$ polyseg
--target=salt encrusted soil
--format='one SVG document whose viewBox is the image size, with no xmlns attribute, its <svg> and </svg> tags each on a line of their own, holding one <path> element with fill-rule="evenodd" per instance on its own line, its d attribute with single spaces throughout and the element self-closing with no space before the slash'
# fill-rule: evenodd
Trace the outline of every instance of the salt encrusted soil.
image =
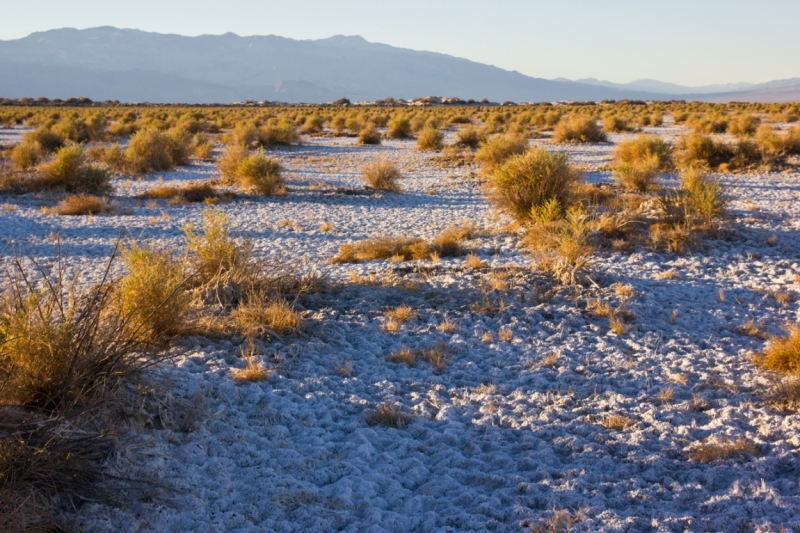
<svg viewBox="0 0 800 533">
<path fill-rule="evenodd" d="M 121 435 L 120 450 L 108 466 L 110 472 L 155 481 L 154 497 L 117 508 L 88 504 L 80 510 L 80 523 L 91 532 L 342 531 L 520 531 L 556 508 L 582 512 L 574 531 L 772 531 L 800 529 L 799 416 L 767 408 L 762 398 L 774 380 L 754 367 L 749 358 L 764 342 L 736 333 L 736 327 L 753 317 L 769 334 L 780 334 L 782 324 L 799 320 L 797 302 L 779 303 L 772 295 L 783 292 L 796 296 L 795 276 L 800 273 L 800 175 L 794 173 L 722 176 L 734 197 L 728 235 L 684 256 L 641 250 L 598 254 L 594 266 L 598 288 L 554 290 L 550 301 L 535 298 L 534 286 L 552 286 L 546 275 L 532 270 L 515 234 L 502 229 L 507 219 L 492 212 L 482 196 L 476 168 L 439 164 L 432 154 L 414 151 L 412 141 L 389 141 L 378 147 L 357 147 L 353 138 L 315 138 L 294 149 L 275 151 L 290 178 L 287 195 L 266 198 L 244 195 L 219 206 L 230 218 L 237 233 L 251 238 L 258 255 L 278 257 L 304 271 L 319 271 L 331 281 L 331 290 L 299 301 L 308 325 L 303 334 L 264 345 L 259 359 L 275 370 L 268 381 L 237 386 L 229 373 L 245 363 L 232 342 L 189 338 L 176 348 L 176 360 L 153 375 L 146 408 Z M 0 198 L 19 207 L 0 211 L 0 242 L 13 241 L 14 251 L 51 261 L 59 239 L 80 279 L 91 283 L 120 235 L 181 248 L 183 225 L 200 222 L 202 206 L 150 206 L 134 198 L 158 180 L 182 182 L 215 177 L 214 165 L 201 164 L 140 179 L 116 179 L 116 198 L 124 214 L 91 218 L 47 216 L 39 210 L 56 199 L 33 196 Z M 330 265 L 341 244 L 382 233 L 429 237 L 464 219 L 487 231 L 470 243 L 491 268 L 471 271 L 460 257 L 433 263 Z M 393 159 L 404 172 L 404 194 L 352 194 L 361 187 L 359 166 L 372 158 Z M 618 336 L 587 308 L 587 297 L 623 303 L 610 287 L 615 281 L 632 285 L 634 294 L 625 303 L 635 316 L 630 332 Z M 754 457 L 701 464 L 688 458 L 692 445 L 726 438 L 755 441 L 760 451 Z M 449 346 L 450 364 L 438 374 L 424 361 L 413 367 L 386 361 L 400 347 L 427 348 L 439 343 Z M 607 180 L 612 143 L 562 148 L 596 180 Z M 382 402 L 392 402 L 414 418 L 403 430 L 367 425 L 363 416 Z M 408 303 L 419 313 L 396 334 L 383 331 L 385 309 Z M 608 414 L 630 416 L 635 425 L 621 432 L 600 424 Z M 375 286 L 352 284 L 350 272 L 395 280 Z M 442 333 L 436 327 L 446 318 L 458 323 L 454 332 Z M 473 304 L 487 299 L 497 312 L 475 311 Z M 657 131 L 671 137 L 682 131 L 672 126 Z M 510 342 L 499 340 L 500 329 L 512 330 Z M 2 130 L 0 143 L 19 133 Z M 318 230 L 325 221 L 334 227 L 329 233 Z"/>
</svg>

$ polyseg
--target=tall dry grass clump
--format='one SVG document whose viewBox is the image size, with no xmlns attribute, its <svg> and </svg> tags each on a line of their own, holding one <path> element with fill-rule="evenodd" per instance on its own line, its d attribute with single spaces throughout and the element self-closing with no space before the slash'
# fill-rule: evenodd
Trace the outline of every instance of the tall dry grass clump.
<svg viewBox="0 0 800 533">
<path fill-rule="evenodd" d="M 768 370 L 794 375 L 800 375 L 800 325 L 795 324 L 788 327 L 788 336 L 784 337 L 774 337 L 769 340 L 769 343 L 762 353 L 757 355 L 753 360 L 757 365 Z"/>
<path fill-rule="evenodd" d="M 729 199 L 724 186 L 718 179 L 712 178 L 699 170 L 689 170 L 681 173 L 681 191 L 688 216 L 696 218 L 704 228 L 711 228 L 714 220 L 724 216 Z"/>
<path fill-rule="evenodd" d="M 555 127 L 553 131 L 553 141 L 557 143 L 591 143 L 604 142 L 608 139 L 605 134 L 599 126 L 594 118 L 579 115 L 575 115 L 565 120 L 561 120 Z"/>
<path fill-rule="evenodd" d="M 242 242 L 237 242 L 230 234 L 228 227 L 228 218 L 225 213 L 215 208 L 208 208 L 203 211 L 201 233 L 196 232 L 194 225 L 190 224 L 183 228 L 187 247 L 190 255 L 188 262 L 192 276 L 193 284 L 200 286 L 234 283 L 243 287 L 252 282 L 252 278 L 256 275 L 252 261 L 252 244 L 246 239 Z"/>
<path fill-rule="evenodd" d="M 556 201 L 561 208 L 565 209 L 572 205 L 574 196 L 574 189 L 581 181 L 581 174 L 570 165 L 566 154 L 552 153 L 542 148 L 533 148 L 522 154 L 509 157 L 502 165 L 496 166 L 488 176 L 487 196 L 491 202 L 520 222 L 529 222 L 547 201 Z"/>
<path fill-rule="evenodd" d="M 431 127 L 426 127 L 420 131 L 417 139 L 416 148 L 420 150 L 429 150 L 434 151 L 441 150 L 443 146 L 444 135 L 437 128 Z"/>
<path fill-rule="evenodd" d="M 117 294 L 119 307 L 126 316 L 132 317 L 140 325 L 139 330 L 142 340 L 162 341 L 176 335 L 181 331 L 190 300 L 188 293 L 183 263 L 175 259 L 168 250 L 143 246 L 133 243 L 122 251 L 122 260 L 127 268 L 127 273 L 119 281 Z"/>
<path fill-rule="evenodd" d="M 667 171 L 672 168 L 672 145 L 657 136 L 643 135 L 634 139 L 619 143 L 614 151 L 612 165 L 615 172 L 615 179 L 626 189 L 644 192 L 652 188 L 655 184 L 655 180 L 661 172 Z"/>
<path fill-rule="evenodd" d="M 17 145 L 12 148 L 9 155 L 10 160 L 14 167 L 19 170 L 26 171 L 31 169 L 37 165 L 45 156 L 45 152 L 39 143 L 35 142 L 24 142 Z"/>
<path fill-rule="evenodd" d="M 516 135 L 501 135 L 492 137 L 480 144 L 480 147 L 475 154 L 475 160 L 482 164 L 484 170 L 490 170 L 495 166 L 500 164 L 513 155 L 522 154 L 526 150 L 528 145 L 527 141 L 524 137 Z"/>
<path fill-rule="evenodd" d="M 549 220 L 540 215 L 539 220 L 530 226 L 523 240 L 523 244 L 533 253 L 534 260 L 538 267 L 550 272 L 560 284 L 582 284 L 587 282 L 594 248 L 591 240 L 592 234 L 592 222 L 588 216 L 577 209 L 568 209 L 565 214 L 557 218 L 553 217 L 558 207 L 554 200 L 542 206 L 550 215 Z"/>
<path fill-rule="evenodd" d="M 362 177 L 366 184 L 372 188 L 401 194 L 402 190 L 397 182 L 403 177 L 399 170 L 395 164 L 389 161 L 373 161 L 366 164 L 362 167 Z"/>
</svg>

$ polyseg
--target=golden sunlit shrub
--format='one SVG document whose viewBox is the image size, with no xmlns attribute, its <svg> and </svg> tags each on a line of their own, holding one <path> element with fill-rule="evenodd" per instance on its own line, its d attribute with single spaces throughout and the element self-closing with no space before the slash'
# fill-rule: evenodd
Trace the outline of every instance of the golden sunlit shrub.
<svg viewBox="0 0 800 533">
<path fill-rule="evenodd" d="M 796 375 L 800 375 L 800 326 L 791 324 L 788 328 L 788 336 L 784 337 L 774 337 L 769 339 L 769 343 L 762 353 L 754 357 L 754 363 L 765 369 L 788 374 Z"/>
<path fill-rule="evenodd" d="M 392 139 L 405 139 L 411 137 L 412 125 L 410 120 L 405 117 L 397 117 L 388 122 L 388 128 L 384 135 L 386 137 Z"/>
<path fill-rule="evenodd" d="M 264 337 L 275 333 L 279 334 L 292 333 L 298 331 L 302 323 L 301 315 L 284 299 L 278 296 L 270 296 L 264 289 L 254 289 L 245 293 L 245 298 L 231 313 L 231 317 L 236 325 L 236 329 L 242 335 L 249 338 Z"/>
<path fill-rule="evenodd" d="M 672 146 L 667 142 L 656 136 L 643 135 L 634 139 L 619 143 L 615 149 L 613 156 L 612 167 L 615 172 L 615 179 L 627 189 L 644 192 L 653 187 L 655 180 L 659 174 L 672 168 Z"/>
<path fill-rule="evenodd" d="M 373 126 L 369 126 L 362 129 L 358 132 L 358 139 L 357 143 L 360 145 L 379 145 L 381 142 L 381 135 Z"/>
<path fill-rule="evenodd" d="M 605 134 L 600 128 L 594 118 L 579 115 L 575 115 L 565 120 L 561 120 L 555 127 L 553 131 L 553 141 L 557 143 L 591 143 L 604 142 L 608 139 Z"/>
<path fill-rule="evenodd" d="M 681 190 L 688 214 L 699 219 L 705 228 L 710 228 L 714 220 L 725 215 L 727 205 L 729 200 L 724 187 L 719 180 L 712 178 L 700 171 L 694 170 L 689 170 L 681 173 Z"/>
<path fill-rule="evenodd" d="M 32 132 L 26 133 L 23 137 L 23 143 L 34 142 L 38 143 L 44 153 L 51 153 L 64 146 L 65 142 L 65 138 L 61 135 L 45 127 L 40 127 Z"/>
<path fill-rule="evenodd" d="M 299 142 L 299 137 L 294 125 L 290 122 L 285 120 L 281 120 L 276 123 L 269 124 L 258 129 L 256 135 L 256 143 L 263 147 L 284 146 L 288 146 Z"/>
<path fill-rule="evenodd" d="M 77 195 L 70 195 L 66 197 L 55 207 L 47 210 L 48 213 L 69 216 L 92 215 L 112 212 L 115 208 L 106 199 L 95 196 L 83 194 Z"/>
<path fill-rule="evenodd" d="M 532 148 L 522 154 L 509 157 L 502 165 L 496 166 L 488 176 L 487 196 L 492 203 L 520 222 L 528 222 L 534 217 L 535 211 L 549 201 L 556 201 L 562 210 L 571 206 L 574 198 L 573 190 L 581 181 L 581 174 L 570 165 L 566 154 L 548 152 L 542 148 Z"/>
<path fill-rule="evenodd" d="M 362 178 L 370 187 L 381 190 L 397 193 L 401 193 L 402 190 L 397 182 L 403 177 L 395 164 L 389 161 L 373 161 L 366 164 L 362 167 Z"/>
<path fill-rule="evenodd" d="M 281 166 L 277 160 L 266 157 L 263 151 L 252 153 L 245 147 L 233 145 L 227 147 L 223 155 L 219 160 L 219 167 L 222 178 L 227 183 L 234 183 L 242 187 L 257 189 L 260 194 L 267 195 L 283 192 L 284 184 L 281 172 Z"/>
<path fill-rule="evenodd" d="M 522 154 L 526 149 L 528 145 L 527 141 L 524 137 L 513 135 L 502 135 L 492 137 L 480 144 L 480 148 L 476 151 L 475 160 L 481 163 L 485 171 L 489 170 L 502 163 L 508 158 L 516 154 Z"/>
<path fill-rule="evenodd" d="M 163 171 L 170 170 L 173 165 L 171 154 L 172 146 L 172 140 L 166 134 L 154 129 L 144 129 L 131 136 L 126 152 L 128 170 L 134 173 L 145 173 L 155 171 Z"/>
<path fill-rule="evenodd" d="M 456 139 L 455 145 L 464 146 L 472 148 L 476 148 L 485 139 L 482 139 L 477 129 L 471 125 L 458 130 L 455 135 Z"/>
<path fill-rule="evenodd" d="M 174 258 L 168 250 L 139 245 L 134 242 L 122 250 L 122 260 L 128 271 L 119 281 L 117 289 L 118 305 L 122 312 L 131 319 L 136 328 L 132 333 L 142 340 L 148 342 L 165 340 L 181 332 L 190 301 L 190 297 L 187 290 L 183 264 Z"/>
<path fill-rule="evenodd" d="M 84 151 L 81 145 L 68 145 L 58 150 L 53 160 L 39 167 L 39 174 L 32 181 L 32 188 L 58 189 L 71 193 L 103 194 L 110 191 L 109 176 L 105 170 L 88 165 Z"/>
<path fill-rule="evenodd" d="M 14 167 L 20 170 L 26 171 L 36 166 L 41 161 L 45 154 L 45 152 L 39 143 L 34 141 L 27 141 L 13 147 L 10 152 L 10 159 Z"/>
<path fill-rule="evenodd" d="M 430 127 L 426 127 L 421 130 L 418 136 L 416 145 L 417 149 L 424 150 L 441 150 L 443 146 L 443 142 L 444 136 L 438 129 Z"/>
</svg>

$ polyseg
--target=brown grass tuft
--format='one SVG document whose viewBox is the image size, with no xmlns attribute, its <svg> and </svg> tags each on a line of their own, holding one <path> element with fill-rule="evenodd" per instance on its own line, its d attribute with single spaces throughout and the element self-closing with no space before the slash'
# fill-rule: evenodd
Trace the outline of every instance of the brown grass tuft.
<svg viewBox="0 0 800 533">
<path fill-rule="evenodd" d="M 250 358 L 246 367 L 232 370 L 231 376 L 236 382 L 240 383 L 257 382 L 266 380 L 272 371 L 255 362 L 254 358 Z"/>
<path fill-rule="evenodd" d="M 286 300 L 277 296 L 271 296 L 264 290 L 252 289 L 245 293 L 244 301 L 240 303 L 230 314 L 240 334 L 248 338 L 265 337 L 269 335 L 293 333 L 299 330 L 302 324 L 301 314 L 294 309 Z"/>
<path fill-rule="evenodd" d="M 78 195 L 71 195 L 66 197 L 55 207 L 47 210 L 48 213 L 69 216 L 74 216 L 91 215 L 109 213 L 114 211 L 114 206 L 105 199 L 89 195 L 82 194 Z"/>
<path fill-rule="evenodd" d="M 787 328 L 789 335 L 785 337 L 774 337 L 769 339 L 769 343 L 762 353 L 755 356 L 754 361 L 755 364 L 765 369 L 787 374 L 800 375 L 800 325 L 791 325 Z"/>
<path fill-rule="evenodd" d="M 192 183 L 182 186 L 168 186 L 162 185 L 154 187 L 139 195 L 138 198 L 143 199 L 167 199 L 171 203 L 193 203 L 202 202 L 219 197 L 217 190 L 211 185 L 207 183 Z"/>
<path fill-rule="evenodd" d="M 384 403 L 377 406 L 375 410 L 368 412 L 365 416 L 365 421 L 370 425 L 378 425 L 387 427 L 404 428 L 414 419 L 409 415 L 403 412 L 396 406 L 388 403 Z"/>
<path fill-rule="evenodd" d="M 739 437 L 736 441 L 732 441 L 726 437 L 726 438 L 718 442 L 711 442 L 695 445 L 689 450 L 688 455 L 691 460 L 703 463 L 708 463 L 732 459 L 737 460 L 745 460 L 759 453 L 759 449 L 757 445 L 743 437 Z"/>
</svg>

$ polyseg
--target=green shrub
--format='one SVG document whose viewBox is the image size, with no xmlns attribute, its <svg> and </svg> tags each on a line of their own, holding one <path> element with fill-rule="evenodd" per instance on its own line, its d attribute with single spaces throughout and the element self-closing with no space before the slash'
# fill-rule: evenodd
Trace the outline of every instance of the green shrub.
<svg viewBox="0 0 800 533">
<path fill-rule="evenodd" d="M 715 220 L 725 215 L 727 205 L 729 200 L 724 187 L 720 181 L 712 178 L 698 170 L 689 170 L 681 173 L 681 191 L 686 205 L 686 209 L 689 215 L 699 220 L 704 228 L 710 228 Z"/>
</svg>

